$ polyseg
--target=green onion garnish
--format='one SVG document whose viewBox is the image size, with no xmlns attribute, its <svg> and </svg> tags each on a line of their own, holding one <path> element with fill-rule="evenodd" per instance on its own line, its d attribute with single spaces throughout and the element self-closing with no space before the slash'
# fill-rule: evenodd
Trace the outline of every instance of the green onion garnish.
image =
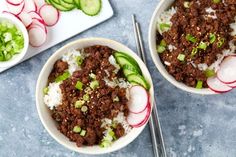
<svg viewBox="0 0 236 157">
<path fill-rule="evenodd" d="M 76 59 L 77 65 L 80 66 L 81 66 L 83 62 L 83 58 L 81 56 L 77 56 Z"/>
<path fill-rule="evenodd" d="M 90 73 L 89 76 L 91 79 L 96 79 L 96 75 L 94 73 Z"/>
<path fill-rule="evenodd" d="M 157 48 L 157 52 L 159 53 L 163 53 L 166 49 L 164 46 L 158 45 Z"/>
<path fill-rule="evenodd" d="M 192 43 L 196 43 L 197 42 L 197 38 L 191 35 L 192 34 L 187 34 L 186 36 L 186 40 L 192 42 Z"/>
<path fill-rule="evenodd" d="M 102 148 L 106 148 L 110 146 L 111 144 L 112 143 L 107 140 L 103 140 L 99 146 Z"/>
<path fill-rule="evenodd" d="M 65 80 L 70 77 L 70 73 L 68 71 L 64 73 L 56 78 L 55 81 L 57 83 Z"/>
<path fill-rule="evenodd" d="M 170 24 L 164 23 L 162 23 L 158 26 L 160 26 L 160 30 L 163 32 L 164 31 L 166 31 L 171 27 Z"/>
<path fill-rule="evenodd" d="M 215 42 L 216 38 L 216 35 L 211 33 L 210 33 L 209 37 L 210 41 L 211 44 Z"/>
<path fill-rule="evenodd" d="M 95 89 L 99 86 L 99 82 L 96 80 L 95 80 L 90 83 L 90 87 L 93 89 Z"/>
<path fill-rule="evenodd" d="M 217 43 L 217 47 L 219 48 L 224 44 L 225 40 L 224 38 L 220 38 L 218 42 Z"/>
<path fill-rule="evenodd" d="M 50 88 L 46 87 L 43 89 L 43 93 L 46 95 L 48 93 L 49 89 Z"/>
<path fill-rule="evenodd" d="M 206 50 L 207 47 L 207 43 L 201 41 L 198 46 L 199 50 L 200 49 Z"/>
<path fill-rule="evenodd" d="M 162 39 L 160 43 L 160 46 L 162 46 L 166 47 L 167 45 L 164 39 Z"/>
<path fill-rule="evenodd" d="M 73 132 L 78 133 L 80 133 L 82 129 L 81 128 L 80 126 L 76 126 L 73 128 Z"/>
<path fill-rule="evenodd" d="M 81 90 L 83 89 L 83 83 L 81 81 L 77 81 L 76 85 L 75 86 L 76 89 Z"/>
<path fill-rule="evenodd" d="M 190 2 L 186 1 L 183 3 L 185 8 L 190 8 Z"/>
<path fill-rule="evenodd" d="M 203 85 L 203 81 L 198 80 L 196 87 L 196 89 L 202 89 Z"/>
<path fill-rule="evenodd" d="M 81 136 L 85 136 L 86 132 L 86 130 L 82 130 L 80 133 Z"/>
<path fill-rule="evenodd" d="M 79 100 L 75 102 L 75 108 L 81 108 L 85 103 L 85 101 L 83 100 Z"/>
<path fill-rule="evenodd" d="M 198 51 L 198 49 L 197 48 L 193 48 L 191 54 L 192 57 L 196 55 Z"/>
<path fill-rule="evenodd" d="M 179 61 L 184 61 L 185 59 L 185 55 L 183 54 L 179 54 L 177 58 Z"/>
<path fill-rule="evenodd" d="M 220 3 L 222 1 L 220 0 L 213 0 L 213 3 Z"/>
<path fill-rule="evenodd" d="M 204 73 L 207 78 L 215 76 L 216 74 L 214 70 L 206 69 L 204 72 Z"/>
<path fill-rule="evenodd" d="M 82 112 L 87 112 L 88 108 L 87 106 L 82 106 L 81 109 Z"/>
<path fill-rule="evenodd" d="M 84 101 L 88 101 L 89 100 L 89 96 L 90 95 L 87 94 L 83 95 L 83 99 Z"/>
</svg>

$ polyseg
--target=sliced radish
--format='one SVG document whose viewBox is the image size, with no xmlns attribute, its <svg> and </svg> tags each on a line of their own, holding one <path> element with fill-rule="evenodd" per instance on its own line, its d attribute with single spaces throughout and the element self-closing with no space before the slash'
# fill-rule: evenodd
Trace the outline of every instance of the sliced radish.
<svg viewBox="0 0 236 157">
<path fill-rule="evenodd" d="M 13 5 L 9 3 L 6 3 L 6 5 L 8 9 L 9 12 L 15 15 L 17 15 L 21 13 L 23 11 L 25 3 L 21 3 L 18 5 Z"/>
<path fill-rule="evenodd" d="M 36 19 L 33 19 L 32 25 L 29 27 L 35 26 L 33 25 L 37 25 L 44 29 L 47 34 L 47 29 L 44 22 L 40 20 Z"/>
<path fill-rule="evenodd" d="M 4 14 L 8 14 L 13 16 L 19 19 L 20 20 L 18 16 L 12 13 L 7 11 L 3 11 L 2 13 Z"/>
<path fill-rule="evenodd" d="M 236 81 L 235 83 L 227 84 L 229 87 L 236 88 Z"/>
<path fill-rule="evenodd" d="M 44 29 L 39 26 L 35 25 L 31 27 L 30 27 L 29 31 L 28 29 L 29 38 L 31 46 L 36 47 L 38 47 L 44 44 L 46 40 L 47 35 Z"/>
<path fill-rule="evenodd" d="M 19 18 L 26 27 L 27 27 L 32 24 L 33 20 L 29 14 L 23 11 L 24 12 L 21 12 L 18 16 Z"/>
<path fill-rule="evenodd" d="M 25 4 L 24 11 L 26 12 L 37 11 L 37 7 L 34 1 L 32 0 L 25 0 Z"/>
<path fill-rule="evenodd" d="M 223 61 L 220 66 L 220 68 L 217 73 L 217 75 L 218 79 L 224 83 L 229 84 L 236 82 L 236 56 L 230 56 L 226 57 Z"/>
<path fill-rule="evenodd" d="M 28 13 L 32 18 L 33 19 L 37 19 L 43 21 L 42 17 L 36 12 L 34 11 L 32 11 Z"/>
<path fill-rule="evenodd" d="M 52 26 L 56 24 L 58 22 L 60 13 L 59 12 L 57 9 L 50 5 L 46 4 L 42 6 L 39 11 L 39 14 L 42 18 L 47 26 Z"/>
<path fill-rule="evenodd" d="M 129 93 L 130 97 L 129 103 L 128 101 L 128 107 L 130 111 L 131 112 L 135 113 L 139 113 L 143 111 L 144 111 L 148 104 L 148 94 L 146 90 L 141 86 L 134 86 L 130 89 Z"/>
<path fill-rule="evenodd" d="M 45 3 L 45 1 L 43 0 L 34 0 L 35 3 L 37 7 L 37 12 L 40 7 L 41 9 L 41 5 L 42 7 Z"/>
<path fill-rule="evenodd" d="M 24 0 L 6 0 L 6 2 L 12 5 L 16 5 L 15 6 L 22 4 L 20 3 L 23 3 Z"/>
<path fill-rule="evenodd" d="M 218 93 L 224 93 L 229 91 L 233 89 L 232 88 L 223 83 L 216 77 L 211 77 L 207 79 L 207 83 L 210 89 L 215 92 Z"/>
</svg>

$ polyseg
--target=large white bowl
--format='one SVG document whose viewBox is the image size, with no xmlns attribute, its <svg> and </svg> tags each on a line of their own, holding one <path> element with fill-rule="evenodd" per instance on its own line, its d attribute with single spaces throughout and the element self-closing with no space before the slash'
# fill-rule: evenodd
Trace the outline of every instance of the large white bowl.
<svg viewBox="0 0 236 157">
<path fill-rule="evenodd" d="M 36 93 L 36 102 L 38 113 L 40 117 L 41 121 L 46 129 L 49 133 L 57 142 L 66 147 L 74 151 L 87 154 L 102 154 L 111 152 L 115 151 L 124 147 L 134 140 L 143 130 L 146 124 L 139 128 L 133 128 L 130 133 L 114 142 L 111 147 L 105 148 L 100 148 L 99 146 L 95 146 L 77 147 L 75 143 L 71 141 L 59 131 L 58 132 L 56 121 L 51 117 L 51 113 L 50 111 L 43 101 L 43 88 L 47 85 L 48 77 L 52 69 L 55 62 L 62 57 L 62 55 L 70 49 L 80 49 L 91 46 L 96 45 L 102 45 L 107 46 L 115 50 L 124 52 L 128 54 L 134 58 L 138 63 L 146 79 L 149 83 L 151 87 L 149 92 L 150 96 L 151 107 L 153 104 L 153 99 L 154 93 L 152 80 L 149 72 L 145 65 L 137 55 L 131 50 L 125 46 L 115 41 L 107 39 L 101 38 L 88 38 L 86 39 L 80 39 L 71 43 L 66 45 L 55 52 L 48 60 L 44 66 L 40 74 L 37 82 Z"/>
<path fill-rule="evenodd" d="M 24 47 L 21 52 L 21 53 L 14 55 L 10 60 L 2 62 L 0 60 L 0 67 L 9 67 L 14 65 L 21 61 L 27 52 L 29 45 L 29 40 L 28 33 L 25 27 L 22 22 L 13 15 L 4 13 L 5 14 L 0 14 L 0 22 L 4 20 L 8 21 L 13 24 L 22 32 L 24 40 Z"/>
<path fill-rule="evenodd" d="M 183 83 L 179 82 L 172 76 L 168 73 L 163 64 L 156 50 L 156 40 L 157 22 L 157 18 L 162 12 L 166 10 L 173 4 L 174 0 L 161 0 L 155 10 L 152 17 L 149 28 L 149 48 L 151 53 L 152 59 L 154 62 L 156 66 L 159 71 L 164 77 L 166 79 L 175 86 L 183 90 L 191 93 L 207 95 L 216 94 L 216 93 L 207 88 L 203 89 L 198 89 L 191 87 L 188 86 Z"/>
</svg>

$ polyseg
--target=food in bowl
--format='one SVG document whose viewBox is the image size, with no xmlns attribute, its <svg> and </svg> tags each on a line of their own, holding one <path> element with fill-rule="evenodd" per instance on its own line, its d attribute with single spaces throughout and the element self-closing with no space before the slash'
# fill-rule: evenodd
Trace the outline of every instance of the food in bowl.
<svg viewBox="0 0 236 157">
<path fill-rule="evenodd" d="M 48 78 L 48 85 L 44 89 L 44 102 L 51 111 L 51 115 L 58 125 L 58 130 L 72 141 L 76 143 L 77 147 L 99 145 L 102 147 L 109 147 L 113 142 L 126 135 L 134 128 L 143 126 L 147 121 L 150 115 L 151 107 L 149 99 L 149 91 L 150 86 L 144 78 L 137 62 L 130 56 L 125 53 L 116 51 L 108 47 L 96 45 L 80 49 L 71 49 L 58 60 L 56 62 Z"/>
<path fill-rule="evenodd" d="M 7 20 L 4 20 L 0 21 L 0 62 L 5 62 L 11 60 L 13 57 L 14 56 L 22 52 L 22 51 L 24 47 L 24 37 L 22 31 L 13 23 Z"/>
<path fill-rule="evenodd" d="M 223 1 L 207 0 L 189 1 L 185 0 L 176 0 L 169 10 L 163 12 L 157 19 L 157 51 L 163 64 L 170 75 L 172 75 L 177 81 L 181 82 L 190 87 L 197 88 L 195 89 L 209 88 L 216 92 L 224 92 L 232 89 L 228 85 L 236 81 L 235 75 L 231 76 L 230 82 L 223 79 L 218 80 L 218 82 L 223 82 L 224 86 L 224 90 L 220 89 L 216 90 L 214 84 L 212 88 L 212 80 L 214 77 L 214 80 L 219 78 L 218 73 L 226 68 L 222 68 L 221 65 L 225 58 L 229 56 L 235 55 L 236 47 L 236 2 L 228 0 Z M 232 70 L 233 64 L 231 63 L 230 73 Z"/>
</svg>

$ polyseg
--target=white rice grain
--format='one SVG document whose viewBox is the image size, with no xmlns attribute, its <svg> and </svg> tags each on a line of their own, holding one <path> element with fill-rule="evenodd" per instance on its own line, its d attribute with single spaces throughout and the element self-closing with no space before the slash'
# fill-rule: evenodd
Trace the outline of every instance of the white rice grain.
<svg viewBox="0 0 236 157">
<path fill-rule="evenodd" d="M 46 95 L 44 97 L 44 102 L 51 110 L 55 107 L 56 107 L 62 103 L 62 95 L 60 87 L 60 83 L 50 83 L 48 87 L 48 91 Z"/>
</svg>

